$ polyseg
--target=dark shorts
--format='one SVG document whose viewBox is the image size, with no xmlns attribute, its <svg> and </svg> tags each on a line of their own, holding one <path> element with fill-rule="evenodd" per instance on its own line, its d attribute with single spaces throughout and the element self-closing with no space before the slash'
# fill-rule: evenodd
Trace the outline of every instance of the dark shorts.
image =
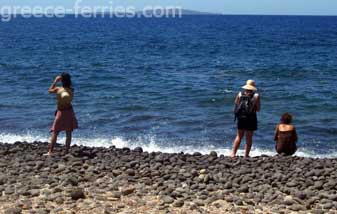
<svg viewBox="0 0 337 214">
<path fill-rule="evenodd" d="M 237 127 L 239 130 L 256 131 L 257 129 L 257 118 L 256 114 L 255 114 L 250 117 L 246 118 L 238 118 Z"/>
</svg>

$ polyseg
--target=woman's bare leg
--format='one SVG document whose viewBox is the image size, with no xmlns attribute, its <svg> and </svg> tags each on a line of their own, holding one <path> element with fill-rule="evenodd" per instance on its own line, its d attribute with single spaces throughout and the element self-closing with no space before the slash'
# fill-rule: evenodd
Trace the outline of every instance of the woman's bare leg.
<svg viewBox="0 0 337 214">
<path fill-rule="evenodd" d="M 245 153 L 245 157 L 249 157 L 249 155 L 252 145 L 253 133 L 255 132 L 251 131 L 246 131 L 246 138 Z"/>
<path fill-rule="evenodd" d="M 71 131 L 67 131 L 66 134 L 66 139 L 65 154 L 67 154 L 69 152 L 72 138 L 72 132 Z"/>
<path fill-rule="evenodd" d="M 244 130 L 238 130 L 237 133 L 237 135 L 233 143 L 233 146 L 232 151 L 230 157 L 233 158 L 234 158 L 240 145 L 242 138 L 244 134 Z"/>
<path fill-rule="evenodd" d="M 46 154 L 51 155 L 53 152 L 53 150 L 57 140 L 58 133 L 54 132 L 52 132 L 51 137 L 50 143 L 48 147 L 48 153 Z"/>
</svg>

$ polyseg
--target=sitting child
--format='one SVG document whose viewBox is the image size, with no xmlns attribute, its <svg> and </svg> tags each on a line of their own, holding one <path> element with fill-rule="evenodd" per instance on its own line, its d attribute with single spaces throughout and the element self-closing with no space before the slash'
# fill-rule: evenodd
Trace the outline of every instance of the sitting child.
<svg viewBox="0 0 337 214">
<path fill-rule="evenodd" d="M 276 127 L 274 140 L 276 143 L 275 148 L 278 154 L 291 155 L 292 155 L 296 152 L 297 148 L 296 143 L 298 139 L 295 127 L 291 124 L 292 120 L 292 116 L 288 113 L 284 113 L 281 118 L 280 125 L 279 123 Z"/>
</svg>

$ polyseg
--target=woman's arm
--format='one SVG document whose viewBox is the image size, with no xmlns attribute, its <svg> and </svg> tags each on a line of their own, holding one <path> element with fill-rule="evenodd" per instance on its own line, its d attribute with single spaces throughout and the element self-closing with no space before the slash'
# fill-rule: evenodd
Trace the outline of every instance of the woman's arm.
<svg viewBox="0 0 337 214">
<path fill-rule="evenodd" d="M 260 100 L 260 95 L 257 95 L 257 96 L 256 100 L 257 98 L 256 103 L 256 112 L 259 112 L 261 107 Z"/>
<path fill-rule="evenodd" d="M 237 95 L 234 101 L 234 105 L 237 105 L 239 101 L 239 95 L 241 94 L 237 94 Z"/>
<path fill-rule="evenodd" d="M 275 130 L 274 141 L 277 141 L 278 139 L 278 137 L 279 125 L 277 125 Z"/>
<path fill-rule="evenodd" d="M 240 93 L 238 93 L 234 101 L 234 113 L 236 111 L 238 103 L 239 103 L 240 95 Z"/>
<path fill-rule="evenodd" d="M 61 76 L 57 76 L 54 81 L 51 85 L 49 89 L 48 90 L 49 93 L 57 93 L 57 92 L 59 88 L 60 87 L 56 87 L 56 84 L 63 78 Z"/>
<path fill-rule="evenodd" d="M 298 140 L 298 138 L 297 133 L 295 127 L 293 131 L 294 142 L 297 142 Z"/>
</svg>

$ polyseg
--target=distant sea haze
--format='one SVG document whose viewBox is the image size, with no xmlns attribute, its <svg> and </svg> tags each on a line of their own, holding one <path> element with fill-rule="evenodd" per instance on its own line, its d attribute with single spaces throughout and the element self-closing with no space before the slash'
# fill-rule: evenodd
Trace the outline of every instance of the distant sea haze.
<svg viewBox="0 0 337 214">
<path fill-rule="evenodd" d="M 254 139 L 252 155 L 275 154 L 273 138 L 275 126 L 284 112 L 292 112 L 299 137 L 297 155 L 313 157 L 337 157 L 337 117 L 336 101 L 337 43 L 337 17 L 269 16 L 222 16 L 205 15 L 201 16 L 183 16 L 179 18 L 139 18 L 126 19 L 94 18 L 90 19 L 78 17 L 26 19 L 18 18 L 9 22 L 0 22 L 0 112 L 0 142 L 49 140 L 49 129 L 53 120 L 56 103 L 54 96 L 48 94 L 47 90 L 55 77 L 62 71 L 71 72 L 75 89 L 74 107 L 80 128 L 73 135 L 75 144 L 95 146 L 142 147 L 148 151 L 181 152 L 191 153 L 195 151 L 207 153 L 213 150 L 228 156 L 236 133 L 233 111 L 234 97 L 248 79 L 255 79 L 261 98 L 261 111 L 258 115 L 259 124 Z M 238 154 L 243 155 L 243 144 Z M 60 143 L 64 140 L 61 134 Z"/>
</svg>

